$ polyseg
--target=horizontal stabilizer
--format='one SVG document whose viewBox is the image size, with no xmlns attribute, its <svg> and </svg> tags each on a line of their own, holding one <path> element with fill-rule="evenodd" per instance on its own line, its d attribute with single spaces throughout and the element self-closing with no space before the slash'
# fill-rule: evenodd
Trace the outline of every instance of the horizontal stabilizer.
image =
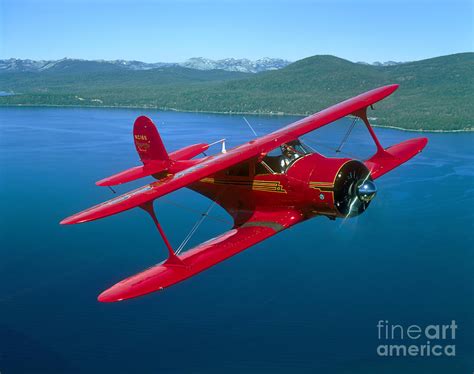
<svg viewBox="0 0 474 374">
<path fill-rule="evenodd" d="M 152 161 L 154 162 L 149 162 L 145 165 L 131 168 L 108 177 L 96 182 L 96 185 L 101 186 L 112 186 L 121 184 L 125 183 L 141 178 L 148 176 L 159 173 L 167 169 L 169 162 L 165 161 Z"/>
<path fill-rule="evenodd" d="M 387 149 L 378 151 L 374 156 L 364 162 L 367 167 L 371 172 L 372 179 L 376 179 L 397 167 L 406 162 L 416 155 L 421 152 L 428 142 L 428 138 L 416 138 L 405 141 L 387 148 Z"/>
<path fill-rule="evenodd" d="M 200 144 L 195 144 L 188 146 L 187 146 L 176 151 L 170 153 L 169 156 L 172 160 L 188 160 L 204 152 L 209 148 L 209 144 L 203 143 L 198 143 Z"/>
</svg>

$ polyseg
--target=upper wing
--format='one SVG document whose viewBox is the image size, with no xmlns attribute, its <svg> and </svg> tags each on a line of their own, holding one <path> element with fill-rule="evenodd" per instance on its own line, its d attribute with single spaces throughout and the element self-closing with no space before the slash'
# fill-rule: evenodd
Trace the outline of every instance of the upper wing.
<svg viewBox="0 0 474 374">
<path fill-rule="evenodd" d="M 99 295 L 98 300 L 102 302 L 114 302 L 136 297 L 163 289 L 186 279 L 248 248 L 301 221 L 301 214 L 296 211 L 287 210 L 271 212 L 255 212 L 251 219 L 242 225 L 201 244 L 179 256 L 184 265 L 180 265 L 164 262 L 159 264 L 119 282 Z"/>
<path fill-rule="evenodd" d="M 233 165 L 254 157 L 264 155 L 282 144 L 295 139 L 309 132 L 324 126 L 338 119 L 348 115 L 377 102 L 388 96 L 397 89 L 399 85 L 389 85 L 372 90 L 340 103 L 269 134 L 234 148 L 225 153 L 205 158 L 199 163 L 162 180 L 150 184 L 88 209 L 63 220 L 60 224 L 70 224 L 81 223 L 109 216 L 132 208 L 186 186 L 203 178 Z"/>
<path fill-rule="evenodd" d="M 276 147 L 295 139 L 307 133 L 315 130 L 339 119 L 354 113 L 375 103 L 383 99 L 393 93 L 400 85 L 394 84 L 381 87 L 364 93 L 344 101 L 303 119 L 260 138 L 256 140 L 261 147 L 261 152 L 267 153 Z"/>
</svg>

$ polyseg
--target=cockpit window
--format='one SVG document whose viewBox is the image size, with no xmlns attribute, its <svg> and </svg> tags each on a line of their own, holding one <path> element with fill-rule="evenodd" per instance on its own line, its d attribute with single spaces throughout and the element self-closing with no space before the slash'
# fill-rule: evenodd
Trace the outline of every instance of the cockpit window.
<svg viewBox="0 0 474 374">
<path fill-rule="evenodd" d="M 272 173 L 285 173 L 289 166 L 297 159 L 312 152 L 298 140 L 294 140 L 283 144 L 270 152 L 263 158 L 262 163 L 256 164 L 256 174 L 262 174 L 269 173 L 271 168 Z"/>
</svg>

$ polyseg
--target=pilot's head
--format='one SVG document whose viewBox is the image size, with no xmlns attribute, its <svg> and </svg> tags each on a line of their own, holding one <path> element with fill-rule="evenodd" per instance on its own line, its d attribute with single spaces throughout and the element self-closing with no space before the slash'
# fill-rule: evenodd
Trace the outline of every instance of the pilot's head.
<svg viewBox="0 0 474 374">
<path fill-rule="evenodd" d="M 282 153 L 285 157 L 292 158 L 295 153 L 292 148 L 287 145 L 288 144 L 283 144 L 281 147 Z"/>
</svg>

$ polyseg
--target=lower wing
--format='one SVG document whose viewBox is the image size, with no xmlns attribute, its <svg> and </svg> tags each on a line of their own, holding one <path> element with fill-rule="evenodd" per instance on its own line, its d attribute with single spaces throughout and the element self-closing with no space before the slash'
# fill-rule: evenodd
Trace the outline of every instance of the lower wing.
<svg viewBox="0 0 474 374">
<path fill-rule="evenodd" d="M 384 150 L 380 150 L 370 158 L 364 162 L 367 167 L 371 172 L 372 179 L 376 179 L 404 163 L 422 151 L 428 142 L 427 138 L 414 138 L 389 147 Z"/>
<path fill-rule="evenodd" d="M 111 302 L 120 301 L 140 296 L 163 289 L 191 277 L 260 242 L 297 223 L 302 220 L 300 212 L 292 210 L 285 211 L 255 212 L 250 219 L 243 224 L 228 231 L 221 235 L 203 243 L 177 257 L 182 261 L 182 264 L 171 261 L 165 261 L 146 270 L 121 281 L 99 295 L 98 300 L 102 302 Z"/>
</svg>

